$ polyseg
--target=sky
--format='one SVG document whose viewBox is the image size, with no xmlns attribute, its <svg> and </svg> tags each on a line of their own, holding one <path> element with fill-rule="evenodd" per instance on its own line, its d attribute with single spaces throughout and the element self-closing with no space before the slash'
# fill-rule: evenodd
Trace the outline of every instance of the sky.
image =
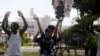
<svg viewBox="0 0 100 56">
<path fill-rule="evenodd" d="M 51 18 L 55 18 L 55 12 L 53 8 L 51 0 L 0 0 L 0 17 L 4 16 L 4 15 L 6 11 L 10 11 L 11 12 L 10 21 L 18 20 L 15 18 L 19 17 L 17 15 L 17 11 L 20 10 L 22 11 L 25 17 L 31 16 L 30 15 L 30 11 L 32 7 L 34 11 L 34 15 L 35 14 L 39 17 L 44 17 L 46 15 L 50 16 Z M 65 17 L 63 23 L 63 25 L 68 26 L 72 25 L 72 19 L 77 16 L 77 12 L 75 8 L 74 10 L 73 7 L 70 14 L 70 17 Z"/>
</svg>

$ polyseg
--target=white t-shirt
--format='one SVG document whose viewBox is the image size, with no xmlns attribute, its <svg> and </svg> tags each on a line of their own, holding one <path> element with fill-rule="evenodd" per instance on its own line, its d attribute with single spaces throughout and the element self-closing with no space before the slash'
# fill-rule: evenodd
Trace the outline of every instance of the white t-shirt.
<svg viewBox="0 0 100 56">
<path fill-rule="evenodd" d="M 18 31 L 17 34 L 13 34 L 12 32 L 8 41 L 8 56 L 15 55 L 20 55 L 21 56 L 22 55 L 21 51 L 21 47 L 22 39 Z"/>
<path fill-rule="evenodd" d="M 96 56 L 100 56 L 100 33 L 96 31 L 94 31 L 95 34 L 98 38 L 98 43 L 97 54 Z"/>
</svg>

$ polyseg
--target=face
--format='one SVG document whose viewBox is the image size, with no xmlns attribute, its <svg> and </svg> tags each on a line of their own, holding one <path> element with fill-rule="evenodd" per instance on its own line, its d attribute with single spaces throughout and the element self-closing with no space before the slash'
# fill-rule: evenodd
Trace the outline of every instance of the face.
<svg viewBox="0 0 100 56">
<path fill-rule="evenodd" d="M 48 38 L 50 38 L 52 36 L 52 32 L 45 32 L 45 36 Z"/>
<path fill-rule="evenodd" d="M 11 25 L 11 30 L 13 31 L 17 31 L 19 27 L 17 24 L 13 23 Z"/>
</svg>

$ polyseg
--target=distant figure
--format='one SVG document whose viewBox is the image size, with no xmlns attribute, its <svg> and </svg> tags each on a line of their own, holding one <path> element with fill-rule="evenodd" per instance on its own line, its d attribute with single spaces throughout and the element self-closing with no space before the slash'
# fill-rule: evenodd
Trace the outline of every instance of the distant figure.
<svg viewBox="0 0 100 56">
<path fill-rule="evenodd" d="M 7 19 L 8 19 L 8 18 L 10 14 L 9 10 L 7 13 L 6 11 L 6 13 L 3 20 L 2 25 L 2 27 L 5 33 L 7 33 L 8 37 L 8 56 L 22 56 L 21 50 L 22 38 L 23 33 L 27 30 L 28 25 L 21 11 L 18 11 L 18 14 L 22 19 L 24 23 L 24 27 L 21 29 L 19 29 L 19 24 L 16 22 L 14 22 L 12 23 L 10 28 L 12 29 L 8 29 L 5 25 L 7 24 L 5 24 Z"/>
<path fill-rule="evenodd" d="M 40 24 L 38 17 L 36 17 L 35 20 L 37 21 L 39 30 L 34 38 L 34 41 L 39 43 L 40 47 L 40 56 L 56 56 L 56 43 L 60 41 L 61 40 L 60 35 L 58 32 L 58 28 L 59 22 L 63 20 L 58 20 L 56 27 L 55 27 L 51 25 L 49 25 L 45 30 L 45 34 L 43 31 Z M 40 36 L 41 35 L 39 38 L 37 37 L 40 32 Z M 59 39 L 57 36 L 59 35 Z M 56 34 L 58 33 L 58 35 Z"/>
<path fill-rule="evenodd" d="M 95 34 L 98 38 L 98 45 L 97 52 L 96 56 L 100 56 L 100 32 L 94 31 Z"/>
</svg>

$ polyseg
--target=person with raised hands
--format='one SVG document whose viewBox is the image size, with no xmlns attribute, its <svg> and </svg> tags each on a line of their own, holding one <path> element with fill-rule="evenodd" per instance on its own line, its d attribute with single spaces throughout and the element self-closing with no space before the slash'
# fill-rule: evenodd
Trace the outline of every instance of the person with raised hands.
<svg viewBox="0 0 100 56">
<path fill-rule="evenodd" d="M 19 29 L 19 24 L 16 22 L 12 22 L 11 27 L 10 25 L 10 29 L 9 29 L 5 26 L 6 24 L 5 25 L 6 21 L 10 15 L 10 12 L 9 11 L 5 13 L 4 18 L 2 24 L 2 28 L 4 31 L 8 36 L 8 56 L 22 56 L 21 50 L 22 38 L 23 33 L 27 30 L 28 25 L 24 17 L 22 12 L 20 11 L 18 11 L 19 18 L 20 17 L 21 17 L 24 23 L 24 27 L 21 29 Z"/>
<path fill-rule="evenodd" d="M 34 42 L 38 42 L 40 46 L 40 56 L 56 56 L 55 52 L 56 54 L 56 44 L 60 38 L 57 37 L 58 29 L 59 22 L 63 20 L 59 19 L 55 28 L 54 28 L 50 26 L 45 29 L 45 34 L 43 31 L 40 24 L 39 19 L 38 17 L 35 17 L 36 22 L 37 20 L 38 27 L 38 31 L 33 40 Z M 38 39 L 38 35 L 40 34 L 40 37 Z"/>
</svg>

